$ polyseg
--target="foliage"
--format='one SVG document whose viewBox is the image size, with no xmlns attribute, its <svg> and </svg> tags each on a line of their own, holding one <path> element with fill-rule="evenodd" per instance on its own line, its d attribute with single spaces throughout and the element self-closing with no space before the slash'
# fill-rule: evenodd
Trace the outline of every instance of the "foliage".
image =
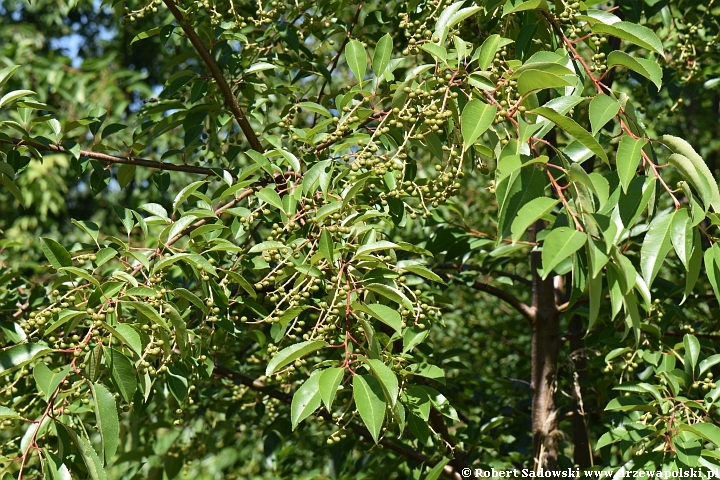
<svg viewBox="0 0 720 480">
<path fill-rule="evenodd" d="M 620 2 L 616 5 L 537 1 L 316 2 L 153 2 L 74 2 L 55 10 L 51 2 L 6 2 L 0 34 L 17 40 L 3 43 L 0 76 L 0 188 L 2 224 L 0 290 L 2 464 L 7 478 L 430 478 L 459 476 L 462 468 L 545 468 L 666 469 L 719 466 L 718 402 L 715 303 L 720 296 L 720 247 L 714 242 L 720 195 L 715 177 L 717 90 L 717 7 L 679 2 Z M 714 100 L 690 92 L 705 88 Z"/>
</svg>

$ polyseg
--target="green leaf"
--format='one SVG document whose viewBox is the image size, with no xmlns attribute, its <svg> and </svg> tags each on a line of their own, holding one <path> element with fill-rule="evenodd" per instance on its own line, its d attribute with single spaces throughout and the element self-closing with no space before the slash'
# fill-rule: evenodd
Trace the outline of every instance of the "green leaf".
<svg viewBox="0 0 720 480">
<path fill-rule="evenodd" d="M 333 263 L 333 258 L 334 244 L 331 233 L 325 228 L 323 228 L 320 237 L 318 247 L 319 251 L 328 262 Z"/>
<path fill-rule="evenodd" d="M 662 56 L 664 53 L 662 43 L 655 33 L 647 27 L 634 23 L 620 21 L 610 25 L 599 23 L 592 26 L 593 33 L 608 34 L 655 52 Z"/>
<path fill-rule="evenodd" d="M 413 304 L 402 292 L 395 288 L 387 285 L 375 283 L 372 283 L 365 286 L 366 289 L 381 295 L 405 307 L 412 312 L 414 312 Z"/>
<path fill-rule="evenodd" d="M 502 15 L 503 17 L 510 14 L 522 11 L 533 10 L 548 10 L 548 4 L 546 0 L 507 0 L 504 6 Z"/>
<path fill-rule="evenodd" d="M 690 366 L 691 370 L 694 370 L 697 364 L 701 349 L 700 344 L 698 340 L 695 336 L 690 334 L 686 334 L 683 339 L 684 349 L 685 347 L 685 353 L 684 360 L 686 364 Z"/>
<path fill-rule="evenodd" d="M 395 406 L 399 392 L 399 384 L 396 376 L 392 370 L 379 359 L 368 359 L 363 357 L 363 359 L 369 366 L 375 377 L 380 381 L 387 400 L 391 406 Z"/>
<path fill-rule="evenodd" d="M 86 233 L 97 243 L 99 231 L 99 226 L 92 222 L 84 221 L 80 221 L 73 219 L 70 221 Z"/>
<path fill-rule="evenodd" d="M 0 108 L 8 104 L 9 104 L 18 99 L 30 95 L 35 95 L 36 92 L 29 90 L 15 90 L 17 91 L 12 91 L 3 96 L 0 100 Z"/>
<path fill-rule="evenodd" d="M 306 355 L 320 349 L 325 347 L 329 344 L 324 341 L 305 341 L 290 346 L 278 351 L 268 364 L 266 370 L 266 375 L 268 376 L 273 374 L 285 366 Z"/>
<path fill-rule="evenodd" d="M 367 66 L 367 56 L 366 51 L 362 43 L 354 39 L 349 41 L 345 48 L 345 56 L 349 67 L 357 80 L 362 83 L 364 78 Z"/>
<path fill-rule="evenodd" d="M 652 82 L 660 89 L 662 85 L 662 79 L 663 73 L 661 68 L 655 61 L 632 57 L 625 52 L 617 51 L 613 51 L 608 55 L 607 60 L 608 68 L 619 66 L 623 66 L 638 73 Z"/>
<path fill-rule="evenodd" d="M 447 63 L 447 52 L 445 48 L 441 46 L 434 43 L 426 43 L 421 45 L 420 44 L 420 48 L 430 54 L 435 60 L 443 63 Z"/>
<path fill-rule="evenodd" d="M 94 400 L 94 408 L 96 417 L 96 421 L 101 437 L 103 456 L 105 465 L 109 464 L 114 456 L 119 445 L 119 439 L 120 431 L 117 406 L 113 395 L 103 384 L 89 383 Z"/>
<path fill-rule="evenodd" d="M 0 183 L 4 183 L 3 184 L 19 202 L 25 209 L 25 205 L 24 198 L 22 193 L 15 184 L 11 177 L 4 173 L 0 172 Z"/>
<path fill-rule="evenodd" d="M 3 349 L 0 353 L 0 376 L 5 375 L 18 368 L 32 361 L 36 358 L 51 350 L 43 343 L 26 343 L 16 345 Z"/>
<path fill-rule="evenodd" d="M 43 394 L 46 401 L 50 399 L 69 372 L 72 367 L 68 365 L 62 368 L 56 373 L 50 370 L 45 363 L 38 363 L 33 370 L 33 374 L 37 387 Z"/>
<path fill-rule="evenodd" d="M 199 188 L 208 182 L 204 180 L 200 180 L 192 183 L 183 188 L 176 196 L 173 202 L 173 212 L 176 212 L 181 205 Z"/>
<path fill-rule="evenodd" d="M 671 241 L 678 258 L 687 270 L 693 248 L 694 232 L 691 218 L 687 208 L 681 208 L 675 212 L 671 226 Z"/>
<path fill-rule="evenodd" d="M 512 240 L 514 242 L 518 241 L 522 236 L 530 225 L 534 224 L 538 220 L 542 218 L 552 210 L 559 200 L 546 197 L 540 197 L 532 200 L 521 207 L 511 224 Z"/>
<path fill-rule="evenodd" d="M 118 391 L 126 402 L 130 402 L 132 399 L 137 387 L 135 368 L 132 362 L 123 354 L 115 348 L 103 347 L 104 356 L 109 366 L 112 378 L 117 386 Z"/>
<path fill-rule="evenodd" d="M 643 139 L 635 139 L 624 133 L 619 144 L 616 159 L 616 164 L 618 175 L 623 190 L 626 194 L 629 184 L 636 175 L 636 171 L 640 163 L 642 150 L 647 142 Z"/>
<path fill-rule="evenodd" d="M 711 423 L 699 423 L 701 422 L 690 425 L 679 423 L 677 427 L 681 430 L 692 432 L 717 446 L 720 446 L 720 427 L 717 426 Z"/>
<path fill-rule="evenodd" d="M 667 162 L 677 167 L 690 183 L 698 192 L 705 206 L 706 211 L 711 206 L 716 212 L 720 212 L 720 194 L 717 183 L 714 176 L 703 159 L 686 140 L 670 135 L 663 135 L 661 139 L 662 143 L 672 150 L 676 154 L 670 156 Z"/>
<path fill-rule="evenodd" d="M 544 280 L 558 264 L 576 252 L 583 247 L 587 240 L 587 234 L 568 227 L 559 227 L 551 231 L 544 239 L 542 252 L 543 278 Z"/>
<path fill-rule="evenodd" d="M 450 459 L 446 458 L 442 458 L 433 468 L 428 471 L 427 475 L 424 480 L 437 480 L 444 470 L 445 466 L 449 463 Z"/>
<path fill-rule="evenodd" d="M 640 259 L 640 265 L 643 278 L 648 286 L 651 286 L 653 281 L 672 246 L 671 241 L 671 225 L 676 211 L 656 217 L 652 220 L 641 246 Z"/>
<path fill-rule="evenodd" d="M 602 147 L 592 135 L 573 120 L 547 107 L 540 107 L 528 112 L 529 113 L 539 115 L 546 118 L 554 123 L 571 135 L 583 145 L 605 161 L 608 161 L 607 155 Z"/>
<path fill-rule="evenodd" d="M 161 218 L 170 224 L 170 219 L 168 216 L 166 209 L 162 206 L 156 203 L 148 203 L 140 206 L 137 208 L 144 210 L 153 215 Z"/>
<path fill-rule="evenodd" d="M 319 370 L 315 370 L 293 395 L 291 405 L 291 419 L 293 432 L 299 423 L 310 415 L 321 406 L 321 397 L 319 387 L 319 380 L 323 371 Z"/>
<path fill-rule="evenodd" d="M 22 417 L 16 412 L 10 408 L 4 406 L 0 406 L 0 420 L 11 419 L 17 419 Z"/>
<path fill-rule="evenodd" d="M 167 372 L 167 382 L 170 392 L 179 404 L 183 404 L 187 398 L 188 390 L 188 379 L 186 374 L 179 367 L 169 366 Z"/>
<path fill-rule="evenodd" d="M 338 367 L 324 369 L 319 377 L 318 386 L 320 396 L 327 410 L 330 411 L 338 388 L 345 374 L 345 369 Z"/>
<path fill-rule="evenodd" d="M 124 301 L 121 303 L 131 306 L 136 309 L 137 312 L 143 315 L 154 323 L 158 324 L 167 331 L 172 331 L 167 323 L 159 314 L 153 307 L 144 303 L 133 301 Z"/>
<path fill-rule="evenodd" d="M 594 96 L 589 105 L 589 117 L 592 129 L 592 134 L 595 135 L 611 120 L 616 116 L 620 109 L 620 103 L 616 100 L 604 94 L 599 94 Z"/>
<path fill-rule="evenodd" d="M 479 49 L 479 53 L 478 62 L 481 70 L 487 70 L 493 62 L 495 53 L 496 53 L 500 46 L 501 37 L 497 34 L 492 34 L 484 40 L 483 44 Z"/>
<path fill-rule="evenodd" d="M 353 309 L 365 312 L 373 317 L 389 326 L 399 333 L 401 332 L 402 326 L 402 320 L 400 315 L 397 310 L 380 304 L 373 304 L 363 305 L 357 303 L 353 304 Z"/>
<path fill-rule="evenodd" d="M 167 233 L 163 232 L 160 238 L 166 239 L 169 241 L 184 232 L 197 218 L 195 215 L 187 215 L 183 216 L 166 228 Z"/>
<path fill-rule="evenodd" d="M 373 73 L 378 77 L 385 71 L 391 57 L 393 45 L 392 36 L 387 32 L 378 42 L 374 52 L 372 64 Z"/>
<path fill-rule="evenodd" d="M 20 68 L 20 65 L 11 65 L 0 70 L 0 87 L 2 87 L 12 76 L 17 69 Z"/>
<path fill-rule="evenodd" d="M 379 441 L 379 437 L 385 417 L 385 413 L 387 404 L 384 400 L 385 395 L 381 384 L 376 378 L 370 375 L 364 375 L 356 374 L 353 378 L 353 395 L 358 412 L 363 421 L 376 443 Z"/>
<path fill-rule="evenodd" d="M 472 99 L 465 107 L 462 112 L 461 121 L 461 128 L 464 145 L 466 151 L 490 126 L 494 120 L 497 109 L 496 107 L 484 103 L 476 99 Z"/>
<path fill-rule="evenodd" d="M 279 195 L 274 189 L 269 187 L 266 187 L 256 193 L 256 196 L 261 200 L 277 208 L 281 211 L 284 211 L 282 201 Z"/>
<path fill-rule="evenodd" d="M 427 268 L 421 265 L 406 265 L 402 267 L 404 271 L 410 272 L 427 279 L 438 283 L 445 284 L 445 281 L 438 275 Z"/>
<path fill-rule="evenodd" d="M 555 88 L 561 88 L 575 85 L 575 77 L 564 77 L 548 72 L 534 69 L 524 71 L 519 75 L 518 82 L 518 92 L 525 97 L 528 93 L 539 90 Z"/>
<path fill-rule="evenodd" d="M 355 257 L 368 254 L 376 251 L 385 250 L 391 250 L 398 247 L 398 245 L 392 242 L 381 240 L 382 241 L 373 242 L 360 246 L 355 253 Z"/>
<path fill-rule="evenodd" d="M 56 425 L 63 427 L 77 447 L 86 466 L 89 475 L 92 480 L 106 480 L 107 477 L 103 468 L 102 462 L 88 440 L 78 434 L 72 429 L 61 422 L 56 422 Z"/>
<path fill-rule="evenodd" d="M 57 270 L 63 267 L 67 267 L 72 266 L 72 260 L 70 255 L 64 247 L 54 239 L 46 237 L 39 237 L 43 242 L 41 246 L 43 252 L 53 267 Z"/>
<path fill-rule="evenodd" d="M 73 274 L 67 276 L 73 276 L 81 278 L 87 281 L 91 284 L 100 289 L 100 283 L 98 280 L 85 270 L 75 267 L 62 267 L 57 270 L 62 273 Z"/>
</svg>

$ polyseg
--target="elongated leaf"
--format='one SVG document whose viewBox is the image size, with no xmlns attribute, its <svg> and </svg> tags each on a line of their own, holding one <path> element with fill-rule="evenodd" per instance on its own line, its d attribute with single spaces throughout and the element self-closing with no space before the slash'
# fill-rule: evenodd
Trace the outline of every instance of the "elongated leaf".
<svg viewBox="0 0 720 480">
<path fill-rule="evenodd" d="M 321 397 L 319 387 L 319 382 L 322 370 L 315 370 L 311 375 L 300 387 L 293 395 L 291 405 L 291 417 L 292 429 L 294 430 L 300 422 L 306 418 L 321 406 Z"/>
<path fill-rule="evenodd" d="M 86 466 L 89 475 L 92 480 L 106 480 L 106 476 L 101 459 L 99 457 L 87 439 L 77 433 L 71 428 L 61 422 L 56 422 L 56 425 L 63 427 L 77 447 Z"/>
<path fill-rule="evenodd" d="M 90 387 L 94 400 L 94 406 L 97 424 L 101 437 L 103 455 L 105 466 L 109 463 L 114 456 L 119 445 L 119 436 L 120 432 L 116 401 L 114 397 L 106 387 L 102 384 L 90 383 Z"/>
<path fill-rule="evenodd" d="M 13 102 L 20 98 L 30 95 L 35 95 L 36 92 L 29 90 L 15 90 L 17 91 L 12 91 L 4 95 L 0 100 L 0 108 Z"/>
<path fill-rule="evenodd" d="M 672 213 L 656 217 L 651 223 L 642 243 L 640 257 L 640 265 L 643 278 L 648 286 L 651 286 L 653 281 L 672 246 L 671 241 L 671 227 L 674 216 L 676 212 L 674 210 Z"/>
<path fill-rule="evenodd" d="M 496 53 L 499 47 L 501 38 L 498 34 L 493 34 L 486 38 L 479 50 L 478 62 L 481 70 L 487 70 L 493 62 L 495 53 Z"/>
<path fill-rule="evenodd" d="M 266 187 L 256 193 L 257 197 L 264 202 L 277 208 L 281 211 L 284 211 L 282 201 L 280 197 L 275 190 L 269 187 Z"/>
<path fill-rule="evenodd" d="M 620 141 L 616 158 L 616 165 L 619 179 L 624 192 L 627 193 L 628 186 L 632 180 L 636 175 L 636 171 L 640 163 L 642 150 L 646 143 L 645 139 L 636 139 L 624 134 Z"/>
<path fill-rule="evenodd" d="M 388 32 L 382 37 L 381 37 L 377 44 L 373 57 L 372 65 L 373 73 L 378 77 L 384 72 L 389 62 L 392 53 L 393 43 L 392 38 Z"/>
<path fill-rule="evenodd" d="M 374 377 L 370 375 L 358 375 L 353 376 L 353 395 L 358 412 L 364 423 L 370 432 L 376 443 L 379 441 L 379 437 L 385 417 L 385 413 L 387 404 L 384 399 L 385 395 L 379 381 Z"/>
<path fill-rule="evenodd" d="M 41 237 L 42 243 L 41 247 L 45 255 L 53 267 L 57 270 L 63 267 L 67 267 L 72 266 L 72 260 L 69 253 L 67 251 L 59 242 L 51 238 L 45 237 Z"/>
<path fill-rule="evenodd" d="M 24 208 L 25 204 L 24 198 L 21 191 L 19 189 L 15 184 L 11 176 L 8 176 L 6 173 L 0 172 L 0 181 L 11 193 L 19 202 Z"/>
<path fill-rule="evenodd" d="M 660 89 L 662 85 L 662 70 L 658 64 L 655 61 L 632 57 L 625 52 L 613 51 L 608 55 L 607 59 L 608 67 L 623 66 L 643 76 L 655 84 L 658 89 Z"/>
<path fill-rule="evenodd" d="M 112 377 L 121 395 L 126 402 L 130 402 L 132 399 L 137 387 L 135 368 L 132 362 L 121 352 L 115 348 L 104 347 L 104 356 L 108 363 Z"/>
<path fill-rule="evenodd" d="M 51 350 L 43 343 L 25 343 L 9 347 L 0 351 L 0 376 L 5 375 L 18 368 L 32 361 L 39 356 Z"/>
<path fill-rule="evenodd" d="M 173 212 L 176 212 L 181 205 L 199 188 L 208 182 L 201 180 L 192 183 L 183 188 L 176 196 L 173 202 Z"/>
<path fill-rule="evenodd" d="M 551 231 L 544 239 L 542 254 L 543 278 L 546 278 L 558 264 L 583 247 L 587 240 L 587 234 L 568 227 L 559 227 Z"/>
<path fill-rule="evenodd" d="M 530 225 L 531 225 L 551 211 L 553 207 L 557 204 L 559 200 L 546 197 L 540 197 L 532 200 L 521 207 L 511 225 L 512 241 L 515 242 L 520 239 Z"/>
<path fill-rule="evenodd" d="M 663 135 L 661 141 L 676 154 L 671 156 L 667 162 L 677 167 L 699 193 L 707 210 L 711 205 L 716 212 L 720 212 L 720 194 L 717 183 L 714 176 L 703 159 L 686 140 L 670 135 Z"/>
<path fill-rule="evenodd" d="M 344 368 L 335 367 L 331 368 L 328 368 L 322 371 L 319 377 L 318 386 L 320 396 L 327 410 L 330 411 L 338 388 L 343 378 L 345 372 Z"/>
<path fill-rule="evenodd" d="M 608 161 L 607 155 L 602 147 L 592 135 L 573 120 L 563 115 L 548 107 L 540 107 L 528 112 L 539 115 L 546 118 L 554 123 L 571 135 L 583 145 L 605 161 Z"/>
<path fill-rule="evenodd" d="M 402 320 L 400 315 L 397 310 L 380 304 L 361 305 L 357 303 L 352 305 L 354 309 L 362 311 L 370 315 L 380 321 L 388 325 L 399 333 L 402 328 Z"/>
<path fill-rule="evenodd" d="M 495 106 L 489 105 L 475 99 L 469 102 L 462 111 L 461 122 L 461 128 L 464 144 L 464 148 L 467 149 L 489 128 L 493 121 L 497 110 Z"/>
<path fill-rule="evenodd" d="M 399 384 L 396 376 L 392 370 L 379 359 L 364 359 L 365 361 L 370 367 L 374 375 L 380 382 L 385 393 L 386 398 L 391 406 L 394 405 L 397 399 L 399 391 Z"/>
<path fill-rule="evenodd" d="M 415 311 L 412 302 L 399 290 L 393 287 L 382 284 L 374 283 L 366 285 L 366 289 L 381 295 L 405 307 L 412 312 Z"/>
<path fill-rule="evenodd" d="M 611 25 L 599 23 L 592 26 L 593 33 L 608 34 L 655 52 L 662 56 L 664 54 L 662 43 L 655 33 L 647 27 L 634 23 L 620 21 Z"/>
<path fill-rule="evenodd" d="M 534 69 L 525 71 L 519 76 L 518 83 L 518 91 L 523 97 L 531 92 L 539 90 L 557 88 L 561 88 L 574 85 L 575 77 L 564 77 L 548 72 Z"/>
<path fill-rule="evenodd" d="M 699 356 L 701 348 L 698 340 L 695 336 L 690 334 L 686 334 L 683 339 L 683 343 L 685 348 L 685 355 L 684 359 L 687 365 L 688 363 L 692 371 L 696 367 Z"/>
<path fill-rule="evenodd" d="M 304 341 L 280 350 L 272 359 L 268 364 L 266 370 L 266 375 L 271 375 L 285 366 L 306 355 L 327 346 L 327 342 L 323 341 Z"/>
<path fill-rule="evenodd" d="M 166 322 L 153 307 L 144 303 L 133 301 L 123 301 L 123 303 L 131 306 L 136 309 L 137 312 L 143 315 L 153 322 L 159 325 L 167 331 L 171 331 L 169 326 Z"/>
<path fill-rule="evenodd" d="M 398 245 L 392 242 L 381 240 L 382 241 L 372 242 L 361 246 L 356 250 L 355 256 L 358 256 L 378 251 L 383 250 L 393 249 L 398 247 Z"/>
<path fill-rule="evenodd" d="M 345 49 L 345 54 L 346 60 L 352 72 L 358 81 L 362 82 L 364 78 L 367 66 L 367 56 L 366 51 L 362 43 L 354 39 L 348 42 Z"/>
<path fill-rule="evenodd" d="M 604 94 L 599 94 L 594 96 L 589 105 L 589 117 L 592 129 L 592 134 L 596 135 L 610 120 L 616 116 L 620 108 L 620 103 L 616 100 Z"/>
<path fill-rule="evenodd" d="M 679 258 L 687 270 L 690 259 L 693 247 L 693 241 L 694 231 L 692 227 L 692 220 L 687 208 L 681 208 L 675 212 L 671 226 L 671 241 L 678 258 Z"/>
<path fill-rule="evenodd" d="M 446 282 L 438 275 L 427 268 L 421 265 L 407 265 L 402 268 L 408 272 L 413 273 L 429 280 L 443 284 Z"/>
<path fill-rule="evenodd" d="M 60 384 L 65 379 L 71 368 L 69 365 L 62 368 L 56 373 L 52 371 L 43 363 L 38 363 L 33 370 L 33 376 L 39 390 L 44 394 L 45 400 L 49 400 Z"/>
</svg>

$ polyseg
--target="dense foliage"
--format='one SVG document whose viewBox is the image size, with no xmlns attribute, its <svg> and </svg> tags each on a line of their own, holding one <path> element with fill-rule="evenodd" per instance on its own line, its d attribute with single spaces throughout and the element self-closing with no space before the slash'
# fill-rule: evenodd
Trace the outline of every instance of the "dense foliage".
<svg viewBox="0 0 720 480">
<path fill-rule="evenodd" d="M 463 478 L 465 468 L 677 470 L 720 467 L 717 308 L 720 289 L 718 150 L 720 8 L 709 2 L 619 0 L 613 4 L 536 0 L 349 2 L 336 0 L 250 2 L 218 0 L 85 1 L 9 0 L 0 5 L 0 373 L 0 470 L 5 478 L 353 478 Z"/>
</svg>

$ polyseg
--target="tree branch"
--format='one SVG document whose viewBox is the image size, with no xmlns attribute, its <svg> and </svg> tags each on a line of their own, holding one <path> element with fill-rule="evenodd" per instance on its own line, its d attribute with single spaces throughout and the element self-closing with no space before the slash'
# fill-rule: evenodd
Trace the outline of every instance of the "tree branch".
<svg viewBox="0 0 720 480">
<path fill-rule="evenodd" d="M 505 291 L 477 280 L 470 286 L 475 289 L 488 293 L 506 302 L 525 317 L 531 324 L 534 323 L 536 314 L 535 309 L 521 301 L 511 293 Z M 458 278 L 448 274 L 449 279 L 456 279 Z"/>
<path fill-rule="evenodd" d="M 166 5 L 206 65 L 210 73 L 215 80 L 225 101 L 239 125 L 252 149 L 262 153 L 264 150 L 231 89 L 223 75 L 221 70 L 216 61 L 204 45 L 187 18 L 178 8 L 173 0 L 163 0 Z"/>
<path fill-rule="evenodd" d="M 217 377 L 227 378 L 238 384 L 244 385 L 254 390 L 261 392 L 286 404 L 291 404 L 292 400 L 292 396 L 267 386 L 263 382 L 238 372 L 233 371 L 216 363 L 212 374 Z M 431 459 L 414 449 L 405 445 L 397 443 L 387 438 L 381 438 L 378 443 L 384 447 L 389 449 L 405 457 L 421 463 L 426 463 Z M 355 433 L 366 440 L 374 443 L 371 433 L 364 427 L 354 423 L 350 423 L 349 425 Z M 443 471 L 447 477 L 456 480 L 462 480 L 462 476 L 449 464 L 445 466 Z M 318 410 L 317 415 L 326 419 L 332 421 L 331 415 L 327 412 L 323 410 Z"/>
<path fill-rule="evenodd" d="M 84 150 L 80 150 L 80 156 L 86 157 L 103 162 L 111 164 L 126 164 L 157 169 L 163 171 L 180 171 L 190 173 L 206 175 L 217 175 L 217 171 L 210 168 L 187 165 L 183 165 L 157 161 L 144 159 L 135 157 L 125 157 Z M 74 153 L 61 146 L 55 145 L 45 145 L 38 142 L 27 140 L 20 140 L 11 142 L 17 147 L 27 145 L 39 150 L 65 154 L 70 155 L 74 155 Z M 1 139 L 0 143 L 3 143 Z"/>
</svg>

